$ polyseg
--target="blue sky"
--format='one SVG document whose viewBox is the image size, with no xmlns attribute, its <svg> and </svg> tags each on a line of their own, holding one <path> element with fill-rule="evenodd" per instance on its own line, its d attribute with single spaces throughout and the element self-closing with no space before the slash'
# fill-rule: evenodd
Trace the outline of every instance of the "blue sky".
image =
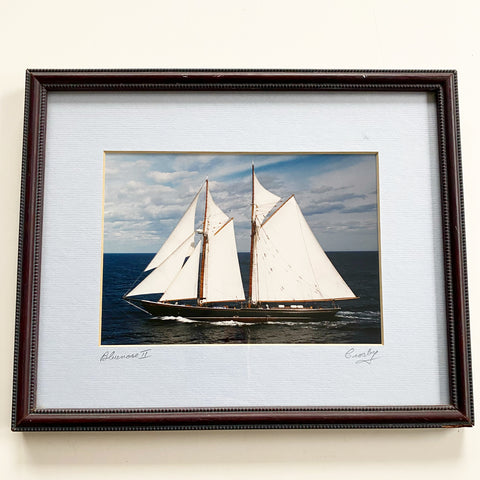
<svg viewBox="0 0 480 480">
<path fill-rule="evenodd" d="M 109 253 L 156 252 L 174 228 L 207 176 L 211 193 L 218 206 L 230 216 L 234 217 L 237 247 L 240 252 L 250 250 L 251 163 L 253 158 L 257 177 L 264 187 L 285 199 L 293 193 L 317 239 L 326 251 L 378 250 L 376 154 L 235 154 L 213 153 L 190 154 L 180 153 L 106 153 L 105 162 L 104 252 Z M 200 226 L 202 219 L 202 195 L 197 208 L 196 222 Z"/>
</svg>

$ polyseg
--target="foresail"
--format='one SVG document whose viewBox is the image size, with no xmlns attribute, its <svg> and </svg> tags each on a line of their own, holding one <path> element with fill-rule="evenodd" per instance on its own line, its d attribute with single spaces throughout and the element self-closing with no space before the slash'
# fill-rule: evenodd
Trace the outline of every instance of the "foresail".
<svg viewBox="0 0 480 480">
<path fill-rule="evenodd" d="M 254 261 L 252 279 L 252 302 L 279 301 L 291 302 L 296 301 L 316 301 L 340 298 L 355 298 L 355 294 L 351 291 L 324 252 L 306 221 L 293 195 L 256 229 L 256 248 L 254 254 Z"/>
<path fill-rule="evenodd" d="M 156 268 L 138 285 L 126 295 L 127 297 L 165 292 L 176 276 L 180 271 L 185 261 L 185 258 L 190 256 L 194 249 L 194 234 L 193 234 Z"/>
<path fill-rule="evenodd" d="M 201 246 L 203 242 L 198 242 L 193 252 L 169 286 L 163 295 L 160 300 L 165 301 L 189 299 L 193 299 L 197 297 L 198 283 L 198 274 Z"/>
<path fill-rule="evenodd" d="M 200 190 L 194 198 L 181 219 L 173 231 L 162 246 L 158 252 L 145 269 L 144 271 L 148 271 L 159 266 L 161 264 L 182 244 L 194 233 L 195 212 L 200 192 Z"/>
<path fill-rule="evenodd" d="M 253 173 L 253 192 L 254 214 L 254 219 L 255 217 L 260 224 L 266 216 L 280 200 L 280 197 L 274 194 L 263 187 L 256 177 L 255 173 Z"/>
<path fill-rule="evenodd" d="M 214 233 L 208 236 L 208 243 L 205 273 L 204 280 L 204 302 L 241 301 L 245 300 L 245 296 L 243 288 L 238 258 L 234 232 L 233 219 L 231 218 Z"/>
</svg>

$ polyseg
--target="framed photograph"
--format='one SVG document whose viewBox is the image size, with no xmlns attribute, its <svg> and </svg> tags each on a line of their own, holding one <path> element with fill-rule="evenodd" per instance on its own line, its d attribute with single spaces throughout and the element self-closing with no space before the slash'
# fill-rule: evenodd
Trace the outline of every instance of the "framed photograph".
<svg viewBox="0 0 480 480">
<path fill-rule="evenodd" d="M 12 426 L 13 430 L 82 430 L 391 427 L 472 427 L 473 411 L 456 72 L 446 71 L 118 71 L 27 71 Z"/>
<path fill-rule="evenodd" d="M 105 152 L 104 240 L 101 345 L 245 344 L 382 344 L 377 198 L 377 153 L 253 153 Z M 276 193 L 267 190 L 258 179 L 275 189 Z M 317 240 L 323 236 L 323 249 Z"/>
</svg>

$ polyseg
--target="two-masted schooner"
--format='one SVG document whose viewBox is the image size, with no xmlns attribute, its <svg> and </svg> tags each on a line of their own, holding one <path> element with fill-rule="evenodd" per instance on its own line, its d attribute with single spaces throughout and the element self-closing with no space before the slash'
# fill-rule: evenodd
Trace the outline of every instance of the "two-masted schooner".
<svg viewBox="0 0 480 480">
<path fill-rule="evenodd" d="M 257 322 L 277 320 L 302 321 L 324 320 L 335 315 L 340 310 L 335 301 L 357 298 L 330 261 L 310 228 L 293 195 L 281 203 L 280 197 L 269 191 L 259 183 L 252 164 L 251 237 L 248 294 L 246 299 L 242 281 L 235 239 L 233 219 L 226 215 L 215 203 L 209 190 L 208 178 L 204 183 L 175 228 L 144 271 L 151 271 L 141 282 L 123 296 L 126 301 L 157 317 L 182 317 L 195 320 L 235 320 L 249 322 Z M 202 230 L 195 231 L 195 213 L 199 197 L 205 188 L 205 203 Z M 151 301 L 140 297 L 153 294 L 161 294 L 159 301 Z M 318 302 L 332 302 L 327 307 Z M 195 242 L 196 233 L 201 237 Z"/>
</svg>

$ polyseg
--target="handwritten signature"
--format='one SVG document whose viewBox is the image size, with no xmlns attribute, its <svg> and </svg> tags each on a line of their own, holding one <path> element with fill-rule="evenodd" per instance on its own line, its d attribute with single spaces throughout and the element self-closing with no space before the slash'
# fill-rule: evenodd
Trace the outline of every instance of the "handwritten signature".
<svg viewBox="0 0 480 480">
<path fill-rule="evenodd" d="M 99 360 L 101 362 L 112 360 L 140 360 L 152 357 L 149 353 L 152 349 L 146 349 L 141 351 L 133 353 L 121 353 L 123 354 L 118 353 L 114 350 L 104 352 L 101 356 Z"/>
<path fill-rule="evenodd" d="M 373 361 L 379 358 L 377 355 L 379 351 L 368 347 L 368 351 L 357 351 L 352 346 L 345 354 L 345 358 L 354 360 L 356 364 L 360 364 L 365 363 L 370 365 Z"/>
</svg>

